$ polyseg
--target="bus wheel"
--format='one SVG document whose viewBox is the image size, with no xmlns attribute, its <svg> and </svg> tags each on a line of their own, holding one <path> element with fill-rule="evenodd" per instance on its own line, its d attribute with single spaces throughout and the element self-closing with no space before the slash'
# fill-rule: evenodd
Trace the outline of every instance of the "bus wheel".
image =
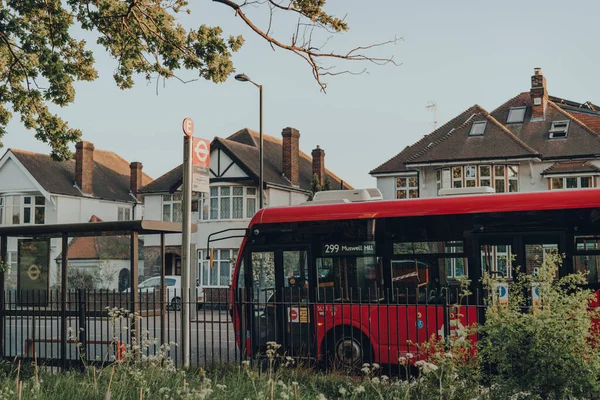
<svg viewBox="0 0 600 400">
<path fill-rule="evenodd" d="M 335 338 L 331 356 L 335 368 L 347 369 L 357 371 L 362 367 L 363 363 L 371 363 L 371 347 L 368 340 L 360 333 L 356 333 L 350 335 L 346 334 L 339 338 Z"/>
</svg>

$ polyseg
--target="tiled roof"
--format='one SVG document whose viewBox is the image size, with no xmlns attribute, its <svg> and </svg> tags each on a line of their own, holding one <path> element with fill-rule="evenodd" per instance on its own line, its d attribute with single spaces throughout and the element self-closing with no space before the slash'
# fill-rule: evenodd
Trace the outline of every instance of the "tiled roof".
<svg viewBox="0 0 600 400">
<path fill-rule="evenodd" d="M 219 148 L 226 152 L 249 176 L 253 180 L 258 182 L 259 172 L 259 133 L 245 128 L 226 138 L 215 138 L 211 144 L 211 150 Z M 292 187 L 290 181 L 283 175 L 282 164 L 282 140 L 268 135 L 263 135 L 263 179 L 265 183 L 281 186 Z M 182 166 L 179 165 L 140 190 L 141 193 L 174 192 L 182 183 Z M 312 179 L 312 158 L 304 152 L 300 152 L 299 163 L 299 189 L 309 190 Z M 343 180 L 329 170 L 325 170 L 331 181 L 332 188 L 341 188 Z M 343 184 L 343 189 L 353 189 L 345 180 Z"/>
<path fill-rule="evenodd" d="M 544 121 L 531 121 L 531 97 L 528 91 L 521 94 L 516 98 L 495 110 L 492 114 L 496 119 L 505 123 L 511 106 L 527 106 L 524 122 L 519 124 L 505 124 L 509 129 L 518 137 L 541 154 L 543 159 L 552 159 L 566 157 L 588 157 L 594 154 L 600 154 L 600 135 L 587 126 L 572 114 L 565 111 L 556 103 L 550 100 L 546 109 L 546 116 Z M 563 139 L 549 139 L 549 132 L 553 121 L 570 120 L 567 137 Z"/>
<path fill-rule="evenodd" d="M 595 132 L 600 134 L 600 114 L 591 114 L 579 112 L 569 111 L 568 112 Z"/>
<path fill-rule="evenodd" d="M 471 161 L 499 158 L 536 158 L 554 160 L 562 158 L 593 158 L 600 153 L 600 108 L 591 102 L 579 103 L 551 96 L 550 95 L 544 121 L 531 120 L 532 104 L 530 92 L 523 92 L 503 104 L 489 114 L 479 106 L 475 105 L 412 145 L 408 146 L 395 156 L 369 173 L 374 175 L 390 173 L 400 173 L 410 171 L 411 166 L 423 163 Z M 549 132 L 553 121 L 566 120 L 570 121 L 567 137 L 558 139 L 549 139 Z M 523 123 L 507 123 L 510 107 L 527 107 Z M 483 136 L 469 136 L 471 125 L 478 120 L 484 120 L 488 122 Z"/>
<path fill-rule="evenodd" d="M 168 192 L 172 193 L 176 191 L 178 187 L 182 184 L 182 172 L 183 174 L 182 163 L 168 172 L 151 182 L 147 185 L 142 187 L 139 191 L 139 193 Z"/>
<path fill-rule="evenodd" d="M 596 173 L 600 172 L 600 168 L 590 162 L 590 160 L 577 160 L 579 161 L 563 162 L 558 162 L 543 171 L 542 175 L 560 174 L 581 173 Z"/>
<path fill-rule="evenodd" d="M 121 235 L 119 236 L 98 236 L 76 237 L 69 243 L 67 255 L 69 260 L 130 260 L 130 239 L 128 235 Z M 60 254 L 57 259 L 61 258 L 63 254 Z"/>
<path fill-rule="evenodd" d="M 462 161 L 489 159 L 496 158 L 500 153 L 505 158 L 529 158 L 537 155 L 533 149 L 521 141 L 506 128 L 479 106 L 474 106 L 474 113 L 467 118 L 464 123 L 450 131 L 444 136 L 420 152 L 415 154 L 406 161 L 407 165 L 431 162 Z M 484 134 L 471 137 L 470 132 L 474 122 L 486 122 Z"/>
<path fill-rule="evenodd" d="M 447 133 L 463 124 L 465 120 L 469 118 L 469 116 L 477 112 L 477 105 L 469 108 L 450 121 L 438 128 L 431 133 L 425 136 L 413 145 L 407 147 L 398 154 L 378 167 L 372 170 L 369 174 L 375 174 L 393 172 L 405 172 L 410 171 L 405 164 L 406 161 L 417 153 L 421 153 L 434 143 L 444 137 Z"/>
<path fill-rule="evenodd" d="M 76 237 L 69 243 L 67 253 L 69 260 L 130 260 L 130 237 L 127 235 L 120 235 L 112 236 L 90 236 Z M 101 219 L 93 215 L 89 222 L 103 222 Z M 55 259 L 60 260 L 62 257 L 62 253 Z"/>
<path fill-rule="evenodd" d="M 53 160 L 49 155 L 36 153 L 15 149 L 8 149 L 18 160 L 45 190 L 51 193 L 82 197 L 85 196 L 75 186 L 75 159 L 61 162 Z M 130 202 L 135 201 L 130 192 L 130 163 L 113 152 L 95 149 L 94 154 L 93 183 L 93 197 L 111 200 Z M 142 185 L 149 184 L 152 180 L 147 174 L 143 173 L 142 180 Z"/>
</svg>

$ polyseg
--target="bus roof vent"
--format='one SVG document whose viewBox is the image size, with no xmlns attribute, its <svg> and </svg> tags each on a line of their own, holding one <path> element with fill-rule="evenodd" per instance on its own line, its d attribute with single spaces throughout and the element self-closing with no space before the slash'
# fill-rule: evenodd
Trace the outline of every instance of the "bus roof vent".
<svg viewBox="0 0 600 400">
<path fill-rule="evenodd" d="M 322 191 L 315 193 L 313 200 L 308 202 L 302 204 L 316 204 L 339 203 L 364 202 L 365 201 L 381 200 L 384 198 L 378 188 L 369 188 L 368 189 L 346 190 L 336 190 Z"/>
<path fill-rule="evenodd" d="M 437 196 L 447 196 L 466 195 L 487 194 L 491 194 L 496 193 L 494 189 L 488 186 L 481 186 L 477 187 L 470 187 L 452 188 L 448 188 L 440 189 Z"/>
</svg>

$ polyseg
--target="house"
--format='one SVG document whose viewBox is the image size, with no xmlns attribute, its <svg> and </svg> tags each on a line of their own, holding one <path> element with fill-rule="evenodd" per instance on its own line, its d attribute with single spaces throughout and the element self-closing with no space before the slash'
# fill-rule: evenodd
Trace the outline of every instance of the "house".
<svg viewBox="0 0 600 400">
<path fill-rule="evenodd" d="M 210 193 L 196 196 L 192 203 L 192 223 L 198 223 L 198 232 L 192 235 L 191 241 L 197 248 L 198 282 L 201 287 L 229 287 L 232 269 L 241 241 L 240 237 L 226 239 L 212 243 L 214 259 L 213 268 L 209 266 L 206 256 L 207 239 L 210 234 L 228 229 L 244 229 L 259 208 L 259 133 L 245 128 L 226 138 L 215 138 L 211 143 L 210 166 Z M 291 205 L 305 202 L 310 194 L 311 182 L 315 174 L 322 185 L 328 179 L 333 189 L 353 189 L 349 184 L 325 168 L 325 151 L 317 146 L 311 153 L 312 157 L 300 150 L 300 133 L 296 129 L 288 127 L 282 130 L 282 140 L 263 134 L 263 149 L 264 155 L 263 179 L 264 207 Z M 168 221 L 181 221 L 181 204 L 182 166 L 179 165 L 140 190 L 144 200 L 146 218 Z M 181 236 L 171 235 L 166 244 L 167 274 L 179 275 L 181 271 Z M 158 243 L 151 242 L 152 238 L 147 238 L 145 260 L 147 266 L 160 265 L 154 259 L 158 257 Z M 241 235 L 241 231 L 230 231 L 226 236 Z M 147 267 L 147 272 L 153 267 Z M 153 274 L 159 274 L 157 269 Z"/>
<path fill-rule="evenodd" d="M 595 188 L 600 185 L 600 107 L 588 101 L 577 102 L 549 95 L 546 78 L 540 68 L 535 68 L 529 91 L 518 94 L 490 112 L 477 105 L 472 106 L 370 172 L 377 180 L 377 185 L 385 199 L 407 199 L 469 194 L 528 192 Z M 479 248 L 483 271 L 512 280 L 513 241 L 511 235 L 486 244 L 480 244 Z M 531 243 L 525 247 L 526 271 L 533 272 L 549 252 L 559 249 L 558 238 L 539 238 L 541 242 Z M 446 267 L 448 281 L 465 274 L 467 261 L 465 256 L 459 264 Z M 437 247 L 447 252 L 463 252 L 462 241 L 452 243 L 438 243 Z M 587 260 L 575 260 L 574 263 L 587 263 Z M 599 259 L 588 261 L 597 266 Z"/>
<path fill-rule="evenodd" d="M 113 152 L 97 149 L 89 142 L 81 141 L 76 144 L 76 151 L 73 159 L 62 162 L 54 161 L 50 156 L 16 149 L 8 149 L 0 160 L 0 226 L 17 225 L 71 223 L 88 222 L 94 214 L 104 221 L 141 219 L 143 206 L 138 193 L 141 186 L 151 182 L 151 178 L 142 171 L 142 164 L 138 162 L 130 163 Z M 14 238 L 8 241 L 8 257 L 6 261 L 11 267 L 7 277 L 6 285 L 7 289 L 15 288 L 17 280 L 17 242 Z M 50 286 L 56 283 L 55 260 L 60 252 L 60 241 L 52 240 L 50 247 L 50 264 L 47 271 Z"/>
<path fill-rule="evenodd" d="M 386 199 L 407 199 L 421 197 L 432 197 L 451 194 L 525 192 L 599 187 L 600 170 L 600 107 L 588 101 L 580 103 L 549 95 L 546 80 L 540 68 L 536 68 L 532 77 L 530 90 L 517 95 L 489 113 L 479 105 L 474 105 L 393 157 L 369 173 L 377 179 L 377 185 Z"/>
</svg>

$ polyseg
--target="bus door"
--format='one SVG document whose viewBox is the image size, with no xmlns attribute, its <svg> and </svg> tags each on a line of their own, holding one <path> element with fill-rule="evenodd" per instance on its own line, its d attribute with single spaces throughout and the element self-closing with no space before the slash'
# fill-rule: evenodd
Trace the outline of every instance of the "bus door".
<svg viewBox="0 0 600 400">
<path fill-rule="evenodd" d="M 535 275 L 546 260 L 554 254 L 561 254 L 565 252 L 565 232 L 516 232 L 518 233 L 484 234 L 475 235 L 474 239 L 477 265 L 479 263 L 478 273 L 482 276 L 486 273 L 495 278 L 499 278 L 500 282 L 496 285 L 494 298 L 501 303 L 508 302 L 509 296 L 509 282 L 516 278 L 518 273 L 523 273 Z M 530 300 L 536 300 L 535 283 L 529 293 Z"/>
<path fill-rule="evenodd" d="M 251 343 L 254 355 L 263 352 L 268 348 L 268 342 L 274 342 L 282 346 L 279 352 L 292 356 L 300 356 L 306 354 L 312 341 L 312 317 L 308 305 L 308 248 L 295 247 L 269 250 L 250 250 L 249 257 L 251 268 L 252 289 L 248 303 L 250 308 L 247 312 L 249 329 L 252 338 Z"/>
</svg>

